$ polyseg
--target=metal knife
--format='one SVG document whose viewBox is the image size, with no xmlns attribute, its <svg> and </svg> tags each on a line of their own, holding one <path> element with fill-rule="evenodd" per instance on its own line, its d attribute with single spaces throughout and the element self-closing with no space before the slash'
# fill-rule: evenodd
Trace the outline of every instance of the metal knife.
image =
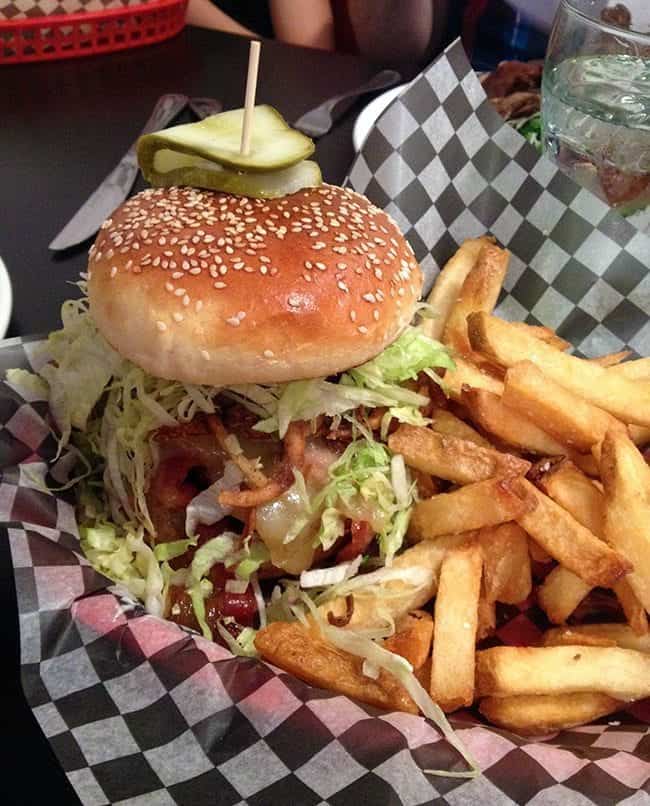
<svg viewBox="0 0 650 806">
<path fill-rule="evenodd" d="M 207 117 L 220 113 L 223 109 L 223 103 L 219 100 L 207 97 L 193 97 L 189 99 L 189 105 L 193 113 L 201 120 L 205 119 Z"/>
<path fill-rule="evenodd" d="M 127 197 L 137 177 L 138 167 L 135 142 L 115 168 L 104 180 L 50 244 L 49 248 L 56 251 L 63 250 L 81 243 L 93 235 L 104 221 Z M 150 117 L 140 135 L 156 131 L 164 127 L 184 109 L 188 102 L 188 97 L 178 94 L 168 94 L 161 97 L 157 102 Z"/>
</svg>

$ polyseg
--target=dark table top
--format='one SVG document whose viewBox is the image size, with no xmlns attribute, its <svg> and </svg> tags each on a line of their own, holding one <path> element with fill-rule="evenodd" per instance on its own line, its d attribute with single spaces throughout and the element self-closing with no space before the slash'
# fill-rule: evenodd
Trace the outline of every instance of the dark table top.
<svg viewBox="0 0 650 806">
<path fill-rule="evenodd" d="M 69 284 L 85 269 L 90 242 L 55 256 L 47 250 L 48 243 L 115 165 L 143 125 L 159 95 L 171 92 L 220 98 L 226 109 L 242 105 L 248 48 L 246 39 L 189 27 L 177 37 L 159 45 L 93 58 L 0 68 L 0 143 L 2 148 L 0 182 L 0 249 L 13 285 L 14 307 L 8 336 L 47 332 L 57 326 L 61 302 L 72 293 Z M 0 712 L 3 718 L 3 773 L 0 777 L 0 802 L 4 804 L 75 804 L 77 800 L 22 695 L 19 680 L 18 617 L 7 541 L 0 540 L 0 633 L 3 637 L 4 686 L 0 686 Z M 290 122 L 327 97 L 361 84 L 375 69 L 353 57 L 291 47 L 267 41 L 262 50 L 257 100 L 278 107 Z M 317 146 L 316 156 L 326 180 L 336 183 L 343 180 L 353 156 L 351 133 L 354 117 L 350 112 Z M 179 122 L 191 120 L 187 113 Z"/>
</svg>

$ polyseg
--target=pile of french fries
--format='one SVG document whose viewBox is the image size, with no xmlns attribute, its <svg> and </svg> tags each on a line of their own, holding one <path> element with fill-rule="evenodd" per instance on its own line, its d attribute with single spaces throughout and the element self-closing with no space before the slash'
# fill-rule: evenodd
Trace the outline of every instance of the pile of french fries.
<svg viewBox="0 0 650 806">
<path fill-rule="evenodd" d="M 398 628 L 383 646 L 407 659 L 435 702 L 447 712 L 476 704 L 486 720 L 523 735 L 541 735 L 590 722 L 650 695 L 650 470 L 639 448 L 650 442 L 650 359 L 628 360 L 627 352 L 588 360 L 567 354 L 568 343 L 546 328 L 504 321 L 492 315 L 507 271 L 509 254 L 487 237 L 466 241 L 441 272 L 429 299 L 437 317 L 427 323 L 430 334 L 452 350 L 457 368 L 446 373 L 444 383 L 449 405 L 433 410 L 430 427 L 401 426 L 389 436 L 389 447 L 412 468 L 422 494 L 409 526 L 410 547 L 395 559 L 394 568 L 427 568 L 430 582 L 417 588 L 398 581 L 387 582 L 383 595 L 355 593 L 354 609 L 345 629 L 371 629 L 392 617 Z M 369 678 L 360 659 L 328 645 L 314 629 L 295 623 L 272 623 L 258 634 L 257 647 L 266 659 L 308 681 L 384 708 L 418 711 L 400 684 L 385 672 Z M 495 603 L 528 606 L 536 601 L 552 625 L 535 646 L 476 646 L 496 631 Z M 594 588 L 608 589 L 618 602 L 618 623 L 580 623 L 575 612 Z M 320 607 L 324 618 L 349 615 L 349 601 L 335 600 Z"/>
</svg>

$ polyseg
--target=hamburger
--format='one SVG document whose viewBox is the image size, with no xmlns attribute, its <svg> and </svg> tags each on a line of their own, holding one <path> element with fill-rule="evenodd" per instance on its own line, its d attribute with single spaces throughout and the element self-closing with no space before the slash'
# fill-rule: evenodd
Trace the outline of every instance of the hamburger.
<svg viewBox="0 0 650 806">
<path fill-rule="evenodd" d="M 418 486 L 400 456 L 391 455 L 385 440 L 399 421 L 424 425 L 439 380 L 436 370 L 450 366 L 449 356 L 419 325 L 423 273 L 393 219 L 352 190 L 325 184 L 276 199 L 253 199 L 189 187 L 148 189 L 124 203 L 103 226 L 90 252 L 83 297 L 63 305 L 63 328 L 48 338 L 49 360 L 39 373 L 49 386 L 50 407 L 67 468 L 74 461 L 81 543 L 93 565 L 142 600 L 149 611 L 225 641 L 237 654 L 254 654 L 255 630 L 272 618 L 289 618 L 297 598 L 335 595 L 338 585 L 369 570 L 376 576 L 388 571 L 402 544 Z"/>
</svg>

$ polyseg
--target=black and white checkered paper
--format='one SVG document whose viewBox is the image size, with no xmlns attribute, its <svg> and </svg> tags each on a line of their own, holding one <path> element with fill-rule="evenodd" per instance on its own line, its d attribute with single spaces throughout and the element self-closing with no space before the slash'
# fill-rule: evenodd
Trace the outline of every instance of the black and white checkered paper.
<svg viewBox="0 0 650 806">
<path fill-rule="evenodd" d="M 540 741 L 528 741 L 483 724 L 469 713 L 453 720 L 460 736 L 479 762 L 484 773 L 474 781 L 426 776 L 423 768 L 462 769 L 460 759 L 425 719 L 404 714 L 388 714 L 311 687 L 264 663 L 233 658 L 225 649 L 148 614 L 91 568 L 80 552 L 71 494 L 45 492 L 36 477 L 47 473 L 57 448 L 47 423 L 47 402 L 24 396 L 0 381 L 0 539 L 9 539 L 14 566 L 20 619 L 22 680 L 27 699 L 83 804 L 167 805 L 246 804 L 274 805 L 421 804 L 569 804 L 650 804 L 650 709 L 643 702 L 623 714 Z M 389 211 L 406 233 L 430 280 L 463 239 L 490 231 L 513 252 L 509 281 L 498 311 L 506 317 L 551 325 L 586 354 L 629 346 L 647 355 L 650 339 L 649 240 L 541 158 L 493 112 L 458 43 L 449 48 L 381 117 L 351 169 L 349 183 Z M 532 640 L 538 632 L 539 612 L 524 606 L 502 610 L 497 638 L 506 644 Z M 0 376 L 10 367 L 32 367 L 37 359 L 33 342 L 12 340 L 0 349 Z"/>
</svg>

